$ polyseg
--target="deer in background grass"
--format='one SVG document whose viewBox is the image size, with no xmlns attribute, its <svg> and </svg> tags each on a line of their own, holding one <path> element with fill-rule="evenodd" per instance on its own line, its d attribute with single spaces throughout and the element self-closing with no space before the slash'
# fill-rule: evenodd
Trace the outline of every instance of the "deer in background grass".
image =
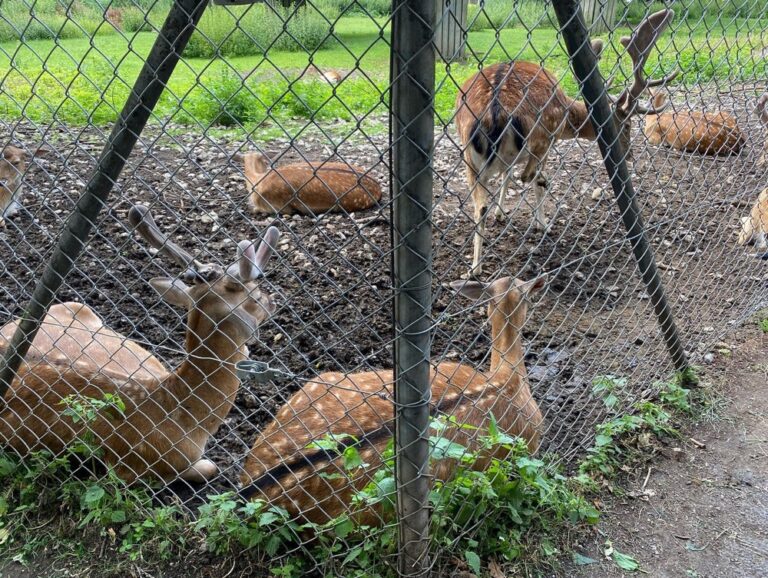
<svg viewBox="0 0 768 578">
<path fill-rule="evenodd" d="M 579 138 L 595 140 L 596 134 L 591 124 L 585 103 L 567 97 L 561 89 L 555 76 L 540 65 L 528 62 L 514 61 L 489 66 L 465 82 L 457 97 L 456 123 L 467 171 L 467 180 L 474 206 L 475 231 L 471 275 L 482 273 L 481 257 L 489 195 L 488 181 L 500 172 L 504 176 L 496 211 L 497 218 L 505 217 L 503 205 L 514 165 L 524 165 L 520 179 L 524 183 L 532 183 L 536 197 L 535 218 L 537 228 L 547 231 L 550 225 L 541 213 L 549 182 L 543 171 L 548 154 L 556 140 Z M 673 10 L 662 10 L 649 16 L 636 28 L 631 36 L 621 38 L 621 42 L 632 59 L 634 71 L 632 84 L 617 97 L 611 97 L 614 104 L 614 115 L 620 126 L 620 141 L 628 155 L 630 150 L 631 119 L 633 115 L 659 112 L 657 108 L 641 106 L 637 101 L 647 88 L 664 85 L 675 77 L 677 72 L 656 80 L 646 80 L 643 69 L 651 49 L 674 16 Z M 599 58 L 604 43 L 596 39 L 591 46 Z"/>
<path fill-rule="evenodd" d="M 284 508 L 297 520 L 322 524 L 348 511 L 354 493 L 364 488 L 382 465 L 382 455 L 394 432 L 393 371 L 377 370 L 347 375 L 336 372 L 322 374 L 293 395 L 259 436 L 245 462 L 240 495 L 247 499 L 262 499 Z M 475 281 L 460 281 L 451 284 L 454 290 L 478 303 L 487 303 L 492 337 L 490 368 L 486 373 L 466 364 L 442 362 L 431 368 L 431 414 L 451 417 L 443 436 L 472 450 L 479 450 L 476 438 L 487 433 L 492 414 L 501 432 L 525 439 L 532 453 L 539 447 L 542 415 L 531 393 L 525 366 L 521 331 L 526 320 L 528 297 L 545 286 L 546 276 L 541 276 L 526 283 L 506 276 L 488 284 Z M 310 444 L 327 438 L 329 434 L 339 437 L 352 436 L 350 444 L 357 448 L 364 465 L 355 472 L 346 472 L 340 455 L 314 448 Z M 444 459 L 434 465 L 431 474 L 437 480 L 449 480 L 456 467 L 455 461 Z M 508 450 L 496 448 L 490 453 L 485 453 L 472 467 L 486 469 L 492 457 L 503 458 Z M 382 519 L 372 508 L 359 513 L 360 524 L 380 524 Z M 462 428 L 463 423 L 478 429 Z"/>
<path fill-rule="evenodd" d="M 200 483 L 216 475 L 216 464 L 201 457 L 208 439 L 217 431 L 233 404 L 239 385 L 234 364 L 247 358 L 246 346 L 261 323 L 274 312 L 273 298 L 260 292 L 256 286 L 278 237 L 277 228 L 269 228 L 257 250 L 251 240 L 238 243 L 237 261 L 226 270 L 215 264 L 202 264 L 160 232 L 145 206 L 134 206 L 129 213 L 130 222 L 150 245 L 168 255 L 185 270 L 184 279 L 155 278 L 148 281 L 164 300 L 187 310 L 186 360 L 172 373 L 146 349 L 107 327 L 89 306 L 79 303 L 65 303 L 52 306 L 0 408 L 0 443 L 22 456 L 45 449 L 58 456 L 69 445 L 88 436 L 103 453 L 102 459 L 127 483 L 146 476 L 170 482 L 178 477 Z M 102 399 L 108 394 L 120 397 L 125 405 L 124 413 L 111 408 L 99 412 L 94 422 L 73 421 L 67 414 L 66 397 Z M 16 327 L 16 320 L 0 328 L 0 350 L 4 352 Z"/>
<path fill-rule="evenodd" d="M 269 214 L 282 213 L 298 213 L 312 215 L 327 212 L 354 212 L 368 209 L 378 203 L 382 195 L 381 187 L 363 168 L 336 162 L 307 162 L 271 167 L 269 159 L 259 152 L 233 155 L 233 160 L 243 162 L 245 175 L 250 187 L 250 204 L 255 211 Z"/>
<path fill-rule="evenodd" d="M 655 145 L 664 144 L 678 150 L 710 155 L 723 155 L 737 154 L 744 147 L 745 139 L 733 115 L 725 112 L 710 113 L 691 110 L 681 110 L 656 114 L 648 114 L 645 119 L 644 132 L 650 143 Z M 666 105 L 667 97 L 663 92 L 653 93 L 652 101 L 656 110 L 661 110 Z"/>
</svg>

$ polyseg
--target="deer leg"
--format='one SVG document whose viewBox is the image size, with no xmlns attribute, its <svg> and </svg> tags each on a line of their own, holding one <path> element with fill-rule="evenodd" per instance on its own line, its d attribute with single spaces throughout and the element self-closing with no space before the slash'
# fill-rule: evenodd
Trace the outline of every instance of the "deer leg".
<svg viewBox="0 0 768 578">
<path fill-rule="evenodd" d="M 205 459 L 200 459 L 180 474 L 181 478 L 187 481 L 195 483 L 203 483 L 209 480 L 215 476 L 218 470 L 217 466 L 212 461 Z"/>
<path fill-rule="evenodd" d="M 482 268 L 481 260 L 482 254 L 482 249 L 485 232 L 485 222 L 489 195 L 483 177 L 478 177 L 476 171 L 467 163 L 467 179 L 470 187 L 474 208 L 473 216 L 475 227 L 473 247 L 473 256 L 472 267 L 467 277 L 481 274 Z"/>
<path fill-rule="evenodd" d="M 755 246 L 758 251 L 763 251 L 768 249 L 768 242 L 766 242 L 766 234 L 764 231 L 757 232 L 754 237 L 755 241 Z"/>
<path fill-rule="evenodd" d="M 495 218 L 500 221 L 505 221 L 509 213 L 504 208 L 504 207 L 508 192 L 510 180 L 514 177 L 513 173 L 514 169 L 514 163 L 508 167 L 508 169 L 503 172 L 502 181 L 502 185 L 499 193 L 498 202 L 495 209 Z"/>
<path fill-rule="evenodd" d="M 539 156 L 532 153 L 521 176 L 521 180 L 525 183 L 533 183 L 534 192 L 536 196 L 536 204 L 534 209 L 535 225 L 537 229 L 546 232 L 550 231 L 551 225 L 547 220 L 543 213 L 543 207 L 549 186 L 549 182 L 547 178 L 543 173 L 541 169 L 546 159 L 546 153 Z"/>
</svg>

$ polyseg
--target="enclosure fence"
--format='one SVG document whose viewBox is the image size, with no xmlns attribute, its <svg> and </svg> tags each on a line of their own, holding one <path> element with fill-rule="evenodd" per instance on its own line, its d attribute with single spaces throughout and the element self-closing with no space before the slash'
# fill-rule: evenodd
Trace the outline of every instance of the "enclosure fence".
<svg viewBox="0 0 768 578">
<path fill-rule="evenodd" d="M 511 496 L 498 495 L 494 480 L 525 476 L 523 459 L 541 459 L 551 470 L 575 468 L 603 422 L 656 398 L 663 382 L 714 361 L 734 331 L 767 305 L 768 151 L 768 19 L 765 0 L 682 0 L 678 2 L 434 0 L 315 0 L 252 3 L 196 0 L 8 0 L 0 4 L 0 106 L 1 318 L 0 435 L 5 453 L 22 460 L 63 458 L 76 480 L 108 479 L 147 491 L 153 503 L 177 506 L 193 520 L 225 496 L 261 541 L 246 545 L 253 564 L 269 569 L 299 558 L 304 575 L 358 575 L 364 558 L 376 555 L 399 576 L 448 575 L 456 553 L 472 552 L 483 540 L 517 541 L 522 523 Z M 493 524 L 508 533 L 490 538 L 483 530 Z"/>
</svg>

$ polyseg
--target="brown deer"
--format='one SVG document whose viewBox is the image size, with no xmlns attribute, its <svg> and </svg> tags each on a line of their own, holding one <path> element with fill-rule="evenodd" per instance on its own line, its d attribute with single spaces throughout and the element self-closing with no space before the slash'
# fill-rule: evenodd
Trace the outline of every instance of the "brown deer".
<svg viewBox="0 0 768 578">
<path fill-rule="evenodd" d="M 589 119 L 586 103 L 568 98 L 558 85 L 556 77 L 540 65 L 528 62 L 514 61 L 489 66 L 466 81 L 460 90 L 457 99 L 456 125 L 467 170 L 467 179 L 474 206 L 475 235 L 471 274 L 478 274 L 482 271 L 481 257 L 489 195 L 488 181 L 501 172 L 504 177 L 495 213 L 498 218 L 506 216 L 503 206 L 512 170 L 517 165 L 522 165 L 521 181 L 532 184 L 536 196 L 535 219 L 537 228 L 547 231 L 550 225 L 541 213 L 549 182 L 543 171 L 549 151 L 556 140 L 579 138 L 595 140 L 596 134 Z M 641 106 L 637 100 L 648 87 L 664 85 L 676 76 L 677 72 L 656 80 L 646 80 L 643 69 L 651 49 L 674 15 L 673 11 L 666 9 L 650 15 L 636 28 L 631 36 L 620 39 L 632 59 L 634 70 L 633 83 L 613 100 L 615 117 L 620 127 L 620 140 L 628 154 L 630 150 L 631 116 L 659 112 L 654 108 Z M 596 40 L 591 45 L 598 56 L 602 50 L 602 41 Z"/>
<path fill-rule="evenodd" d="M 650 143 L 656 145 L 664 144 L 678 150 L 709 155 L 727 155 L 739 153 L 745 143 L 745 139 L 733 115 L 726 112 L 711 113 L 688 110 L 645 115 L 644 133 Z M 653 104 L 655 109 L 660 110 L 665 106 L 667 98 L 663 92 L 653 94 Z"/>
<path fill-rule="evenodd" d="M 761 96 L 757 103 L 756 111 L 763 125 L 768 128 L 768 93 Z M 768 165 L 768 141 L 766 141 L 764 151 L 758 162 L 758 166 L 763 166 Z"/>
<path fill-rule="evenodd" d="M 758 251 L 765 251 L 768 247 L 768 188 L 761 192 L 752 208 L 748 217 L 741 217 L 741 223 L 742 227 L 737 241 L 739 245 L 745 245 L 754 241 L 755 247 Z"/>
<path fill-rule="evenodd" d="M 289 214 L 298 213 L 313 215 L 325 212 L 354 212 L 368 209 L 378 203 L 382 195 L 381 186 L 362 168 L 338 162 L 305 162 L 270 168 L 270 160 L 260 153 L 252 152 L 243 155 L 235 154 L 232 159 L 244 162 L 244 173 L 251 189 L 250 203 L 256 212 Z"/>
<path fill-rule="evenodd" d="M 233 405 L 239 382 L 234 365 L 247 357 L 246 343 L 251 340 L 259 325 L 275 311 L 273 299 L 259 291 L 256 284 L 278 239 L 278 229 L 269 228 L 257 250 L 251 241 L 239 242 L 237 261 L 226 270 L 215 264 L 202 264 L 160 232 L 145 206 L 134 206 L 128 218 L 150 245 L 167 254 L 186 271 L 182 279 L 155 278 L 148 281 L 164 300 L 187 310 L 186 360 L 173 372 L 138 344 L 104 326 L 100 318 L 84 303 L 65 303 L 52 306 L 0 408 L 0 443 L 23 456 L 43 449 L 59 455 L 69 444 L 89 437 L 118 476 L 127 482 L 146 477 L 169 481 L 178 478 L 202 483 L 216 474 L 216 465 L 202 456 L 207 441 L 216 432 Z M 120 397 L 126 406 L 123 413 L 113 407 L 100 410 L 91 424 L 67 416 L 66 398 L 103 400 L 106 394 Z M 5 350 L 17 324 L 13 321 L 0 330 L 0 349 Z"/>
<path fill-rule="evenodd" d="M 0 157 L 0 226 L 4 224 L 4 220 L 15 216 L 21 208 L 20 200 L 23 188 L 22 180 L 29 158 L 43 155 L 50 151 L 45 148 L 39 148 L 30 154 L 26 150 L 10 145 L 3 147 Z"/>
<path fill-rule="evenodd" d="M 393 434 L 393 372 L 386 369 L 347 375 L 335 372 L 323 374 L 292 396 L 258 438 L 245 462 L 241 480 L 241 496 L 247 499 L 263 499 L 286 509 L 293 516 L 304 521 L 323 523 L 347 511 L 352 495 L 369 483 L 382 462 L 382 453 Z M 433 366 L 431 372 L 432 415 L 453 417 L 442 435 L 469 448 L 477 449 L 477 437 L 487 432 L 490 414 L 495 417 L 500 431 L 526 440 L 531 452 L 539 447 L 542 415 L 531 393 L 525 366 L 521 332 L 526 318 L 528 296 L 545 286 L 546 276 L 541 276 L 526 283 L 506 276 L 488 284 L 475 281 L 460 281 L 451 284 L 455 291 L 480 303 L 487 303 L 492 337 L 490 370 L 483 372 L 469 365 L 443 362 Z M 313 448 L 310 443 L 327 438 L 328 434 L 340 437 L 349 436 L 347 443 L 356 447 L 365 466 L 347 473 L 338 454 Z M 447 480 L 457 465 L 448 459 L 435 463 L 432 474 L 436 480 Z M 359 514 L 363 524 L 377 524 L 382 520 L 371 510 Z M 487 468 L 491 454 L 485 454 L 473 467 Z M 503 457 L 504 450 L 496 448 L 496 457 Z M 462 423 L 479 429 L 461 428 Z"/>
</svg>

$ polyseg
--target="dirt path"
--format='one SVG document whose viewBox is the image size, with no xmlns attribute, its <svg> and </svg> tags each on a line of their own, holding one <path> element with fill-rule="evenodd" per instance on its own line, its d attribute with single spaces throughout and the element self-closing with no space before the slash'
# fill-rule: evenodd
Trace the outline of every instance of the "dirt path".
<svg viewBox="0 0 768 578">
<path fill-rule="evenodd" d="M 603 519 L 593 537 L 582 541 L 577 551 L 599 562 L 572 567 L 567 575 L 591 577 L 621 576 L 624 572 L 603 555 L 608 539 L 619 552 L 635 557 L 647 575 L 660 578 L 738 578 L 768 576 L 768 336 L 750 325 L 728 342 L 733 346 L 731 357 L 719 355 L 715 364 L 707 367 L 705 383 L 722 393 L 724 405 L 714 420 L 703 419 L 688 430 L 679 444 L 681 450 L 653 462 L 646 483 L 647 470 L 640 472 L 627 488 L 628 494 L 642 496 L 605 500 Z M 706 445 L 700 448 L 691 438 Z"/>
</svg>

